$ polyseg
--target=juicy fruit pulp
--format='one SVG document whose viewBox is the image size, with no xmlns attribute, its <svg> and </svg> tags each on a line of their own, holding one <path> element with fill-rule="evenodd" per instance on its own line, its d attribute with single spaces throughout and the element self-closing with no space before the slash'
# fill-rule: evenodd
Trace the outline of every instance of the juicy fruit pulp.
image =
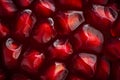
<svg viewBox="0 0 120 80">
<path fill-rule="evenodd" d="M 0 58 L 0 80 L 120 80 L 120 37 L 120 8 L 118 0 L 0 0 L 0 53 L 1 51 Z"/>
</svg>

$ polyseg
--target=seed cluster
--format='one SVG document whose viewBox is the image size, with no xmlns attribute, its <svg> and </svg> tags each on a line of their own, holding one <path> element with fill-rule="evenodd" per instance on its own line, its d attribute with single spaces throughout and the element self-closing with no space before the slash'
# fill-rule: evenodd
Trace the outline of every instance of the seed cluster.
<svg viewBox="0 0 120 80">
<path fill-rule="evenodd" d="M 0 0 L 0 80 L 120 80 L 120 37 L 120 4 L 119 0 Z"/>
</svg>

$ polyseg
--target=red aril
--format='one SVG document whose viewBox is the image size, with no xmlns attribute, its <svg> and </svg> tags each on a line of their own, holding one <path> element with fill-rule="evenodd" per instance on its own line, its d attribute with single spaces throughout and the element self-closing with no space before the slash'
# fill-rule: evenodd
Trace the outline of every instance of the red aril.
<svg viewBox="0 0 120 80">
<path fill-rule="evenodd" d="M 89 78 L 94 76 L 96 69 L 97 57 L 95 55 L 88 53 L 80 53 L 73 58 L 73 63 L 71 64 L 73 69 L 76 71 L 74 72 L 78 72 L 80 74 L 81 73 L 88 77 Z"/>
<path fill-rule="evenodd" d="M 36 1 L 36 2 L 34 6 L 34 9 L 37 15 L 43 17 L 47 17 L 52 15 L 53 13 L 54 11 L 55 13 L 55 6 L 53 1 L 51 0 L 40 0 Z"/>
<path fill-rule="evenodd" d="M 36 21 L 34 16 L 32 15 L 32 11 L 29 9 L 24 9 L 26 10 L 22 11 L 17 21 L 15 32 L 16 37 L 20 38 L 21 39 L 25 39 L 23 38 L 29 37 L 31 30 L 32 29 L 35 22 Z"/>
<path fill-rule="evenodd" d="M 10 32 L 8 28 L 7 28 L 5 24 L 4 26 L 4 24 L 0 22 L 0 38 L 6 37 Z"/>
<path fill-rule="evenodd" d="M 101 51 L 102 45 L 104 41 L 103 34 L 98 30 L 92 27 L 88 24 L 85 24 L 83 25 L 76 31 L 71 40 L 74 48 L 77 50 L 83 50 L 81 49 L 85 50 L 89 50 L 91 51 L 100 52 Z"/>
<path fill-rule="evenodd" d="M 18 4 L 23 7 L 27 7 L 34 1 L 32 0 L 18 0 Z"/>
<path fill-rule="evenodd" d="M 106 60 L 103 58 L 102 58 L 97 62 L 100 64 L 97 65 L 96 76 L 96 80 L 108 80 L 110 73 L 110 65 L 107 60 Z"/>
<path fill-rule="evenodd" d="M 3 51 L 3 59 L 5 64 L 7 68 L 15 68 L 13 67 L 17 66 L 18 62 L 17 62 L 21 53 L 22 47 L 22 45 L 21 45 L 16 42 L 11 38 L 8 38 L 4 44 L 3 45 L 3 49 L 2 47 Z"/>
<path fill-rule="evenodd" d="M 49 53 L 48 54 L 51 59 L 60 60 L 64 60 L 68 58 L 72 53 L 73 52 L 71 44 L 67 41 L 69 40 L 65 40 L 65 41 L 57 39 L 49 48 L 48 51 Z"/>
<path fill-rule="evenodd" d="M 85 20 L 84 19 L 83 12 L 81 11 L 66 11 L 68 12 L 60 13 L 60 12 L 56 14 L 55 19 L 55 26 L 56 24 L 55 28 L 58 33 L 58 34 L 63 35 L 67 35 L 71 33 L 69 32 L 71 32 L 78 28 L 80 24 L 82 24 Z"/>
<path fill-rule="evenodd" d="M 46 71 L 44 76 L 41 76 L 42 80 L 65 80 L 66 77 L 68 73 L 68 71 L 64 65 L 63 63 L 56 62 L 50 66 L 47 71 Z"/>
<path fill-rule="evenodd" d="M 17 10 L 15 5 L 12 0 L 0 0 L 0 7 L 1 5 L 0 10 L 1 10 L 0 13 L 1 11 L 0 16 L 13 15 Z"/>
<path fill-rule="evenodd" d="M 116 12 L 113 8 L 109 7 L 105 7 L 100 5 L 92 5 L 94 6 L 90 7 L 90 9 L 88 8 L 85 12 L 85 14 L 86 22 L 92 25 L 98 29 L 104 31 L 109 31 L 109 30 L 117 18 L 118 16 L 117 10 Z"/>
<path fill-rule="evenodd" d="M 44 60 L 44 56 L 43 53 L 38 52 L 40 51 L 34 50 L 28 50 L 30 51 L 26 51 L 24 54 L 23 58 L 21 62 L 21 65 L 22 69 L 30 73 L 34 73 L 38 71 L 39 67 L 41 67 L 42 64 Z"/>
<path fill-rule="evenodd" d="M 114 39 L 110 41 L 105 45 L 104 52 L 104 54 L 108 59 L 113 61 L 120 60 L 120 48 L 119 50 L 120 44 L 120 40 L 118 39 Z"/>
<path fill-rule="evenodd" d="M 46 22 L 39 23 L 33 31 L 33 35 L 32 36 L 35 41 L 39 43 L 45 43 L 49 42 L 53 37 L 54 39 L 55 33 L 53 23 L 50 23 L 46 21 Z M 50 19 L 50 18 L 49 17 L 49 19 Z"/>
</svg>

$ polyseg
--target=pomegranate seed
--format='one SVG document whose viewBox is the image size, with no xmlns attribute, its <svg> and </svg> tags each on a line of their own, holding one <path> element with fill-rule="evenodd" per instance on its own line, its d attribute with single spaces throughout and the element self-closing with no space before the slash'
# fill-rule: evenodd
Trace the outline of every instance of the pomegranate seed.
<svg viewBox="0 0 120 80">
<path fill-rule="evenodd" d="M 54 59 L 63 60 L 64 60 L 70 56 L 68 55 L 71 55 L 73 51 L 72 48 L 71 44 L 67 41 L 63 41 L 58 39 L 53 43 L 54 44 L 50 46 L 48 50 L 49 52 L 50 58 Z"/>
<path fill-rule="evenodd" d="M 22 69 L 23 69 L 28 72 L 32 73 L 37 72 L 38 68 L 42 65 L 44 58 L 44 57 L 43 53 L 41 53 L 36 50 L 29 50 L 31 51 L 26 51 L 21 63 L 21 65 Z"/>
<path fill-rule="evenodd" d="M 19 74 L 15 74 L 12 76 L 12 80 L 32 80 L 26 76 Z"/>
<path fill-rule="evenodd" d="M 23 7 L 27 7 L 34 1 L 32 0 L 18 0 L 19 5 Z"/>
<path fill-rule="evenodd" d="M 15 32 L 16 36 L 20 35 L 19 36 L 19 38 L 22 38 L 29 37 L 30 32 L 33 27 L 34 24 L 36 20 L 35 19 L 32 15 L 32 11 L 28 9 L 27 9 L 22 12 L 21 13 L 21 14 L 18 19 Z"/>
<path fill-rule="evenodd" d="M 63 63 L 55 62 L 55 64 L 51 65 L 47 71 L 46 71 L 45 75 L 41 77 L 42 79 L 43 80 L 65 80 L 66 77 L 68 73 L 68 71 L 65 67 Z"/>
<path fill-rule="evenodd" d="M 13 15 L 13 13 L 17 11 L 16 7 L 13 2 L 12 0 L 0 0 L 0 4 L 2 11 L 0 11 L 1 12 L 0 15 L 2 16 L 9 15 Z"/>
<path fill-rule="evenodd" d="M 7 25 L 5 25 L 0 22 L 0 38 L 2 38 L 8 35 L 9 33 L 9 29 L 5 26 Z"/>
<path fill-rule="evenodd" d="M 33 39 L 39 43 L 46 43 L 50 41 L 55 35 L 54 28 L 52 27 L 54 27 L 52 22 L 51 24 L 47 22 L 42 22 L 44 23 L 40 23 L 36 28 L 33 33 Z M 50 17 L 49 19 L 51 19 Z"/>
<path fill-rule="evenodd" d="M 70 33 L 70 32 L 75 30 L 75 29 L 79 27 L 79 25 L 83 23 L 85 21 L 83 16 L 83 12 L 81 11 L 69 11 L 62 13 L 58 13 L 55 18 L 56 27 L 55 25 L 55 27 L 58 33 L 62 35 L 64 35 L 65 33 L 65 35 Z"/>
<path fill-rule="evenodd" d="M 104 39 L 102 33 L 96 29 L 92 27 L 88 24 L 83 25 L 79 30 L 78 28 L 78 30 L 74 35 L 74 37 L 72 39 L 73 43 L 72 41 L 73 45 L 73 48 L 74 46 L 76 50 L 83 49 L 88 50 L 92 50 L 98 52 L 100 52 Z"/>
<path fill-rule="evenodd" d="M 106 57 L 110 60 L 119 60 L 120 58 L 120 48 L 119 50 L 120 44 L 120 40 L 118 38 L 117 40 L 113 40 L 109 42 L 108 41 L 108 45 L 107 43 L 105 47 L 105 52 L 104 53 Z"/>
<path fill-rule="evenodd" d="M 92 9 L 90 9 L 85 12 L 87 24 L 88 23 L 92 25 L 98 29 L 101 30 L 105 31 L 110 29 L 111 27 L 111 26 L 117 18 L 118 14 L 114 9 L 110 7 L 106 7 L 99 5 L 94 5 L 93 4 Z"/>
<path fill-rule="evenodd" d="M 80 53 L 80 54 L 74 57 L 72 65 L 74 70 L 77 72 L 81 73 L 87 76 L 87 77 L 91 77 L 95 74 L 96 68 L 97 57 L 95 55 L 87 53 Z"/>
<path fill-rule="evenodd" d="M 39 0 L 39 1 L 35 3 L 35 10 L 34 8 L 35 11 L 38 15 L 44 17 L 42 16 L 46 17 L 51 16 L 52 13 L 55 12 L 55 6 L 53 1 L 51 0 L 52 1 L 48 0 Z"/>
<path fill-rule="evenodd" d="M 5 64 L 8 68 L 12 68 L 16 66 L 17 65 L 17 61 L 21 53 L 22 47 L 22 45 L 20 45 L 13 40 L 12 38 L 8 38 L 3 46 L 3 56 Z"/>
<path fill-rule="evenodd" d="M 108 79 L 110 72 L 110 66 L 108 62 L 104 59 L 103 58 L 99 60 L 101 61 L 97 62 L 99 63 L 97 67 L 96 76 L 96 80 L 98 79 L 101 80 L 108 80 Z"/>
</svg>

